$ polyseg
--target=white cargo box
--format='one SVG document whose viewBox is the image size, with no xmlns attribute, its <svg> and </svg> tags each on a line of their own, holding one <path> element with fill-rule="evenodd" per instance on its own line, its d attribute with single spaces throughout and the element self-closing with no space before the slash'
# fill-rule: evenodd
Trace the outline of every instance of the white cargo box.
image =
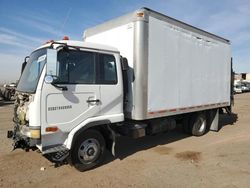
<svg viewBox="0 0 250 188">
<path fill-rule="evenodd" d="M 179 21 L 146 8 L 143 8 L 134 12 L 86 30 L 83 37 L 85 41 L 108 45 L 118 48 L 122 56 L 127 58 L 130 68 L 130 79 L 128 98 L 128 103 L 126 106 L 126 117 L 138 120 L 153 118 L 209 109 L 228 106 L 230 105 L 231 61 L 231 52 L 230 41 Z"/>
</svg>

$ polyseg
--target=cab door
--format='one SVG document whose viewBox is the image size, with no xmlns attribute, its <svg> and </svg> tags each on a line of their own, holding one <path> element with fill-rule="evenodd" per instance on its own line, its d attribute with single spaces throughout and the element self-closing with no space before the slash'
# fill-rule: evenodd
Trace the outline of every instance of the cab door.
<svg viewBox="0 0 250 188">
<path fill-rule="evenodd" d="M 46 128 L 56 126 L 60 130 L 55 134 L 58 134 L 56 141 L 52 138 L 45 140 L 50 140 L 51 143 L 62 142 L 65 136 L 71 130 L 85 120 L 91 117 L 98 116 L 100 112 L 100 85 L 96 84 L 96 53 L 87 51 L 75 50 L 62 51 L 64 50 L 58 52 L 57 58 L 58 60 L 58 77 L 54 84 L 48 84 L 44 83 L 42 91 L 42 100 L 43 110 L 42 114 L 43 123 L 42 132 L 45 136 L 51 134 L 46 131 Z M 42 142 L 46 145 L 49 145 L 50 143 Z"/>
<path fill-rule="evenodd" d="M 98 56 L 98 82 L 96 83 L 100 84 L 100 91 L 102 104 L 101 107 L 101 115 L 105 115 L 109 117 L 109 119 L 113 122 L 117 122 L 122 121 L 124 120 L 123 107 L 123 95 L 122 76 L 120 63 L 119 58 L 121 57 L 117 54 L 99 53 Z"/>
</svg>

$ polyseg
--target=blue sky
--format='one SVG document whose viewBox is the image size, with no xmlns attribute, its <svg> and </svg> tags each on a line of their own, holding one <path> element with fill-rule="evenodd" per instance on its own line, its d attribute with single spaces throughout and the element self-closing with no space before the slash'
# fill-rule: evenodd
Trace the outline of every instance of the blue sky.
<svg viewBox="0 0 250 188">
<path fill-rule="evenodd" d="M 236 72 L 250 72 L 250 0 L 156 0 L 102 0 L 73 0 L 69 1 L 65 0 L 32 0 L 0 0 L 0 82 L 7 82 L 19 79 L 21 65 L 25 56 L 29 55 L 31 51 L 38 47 L 49 39 L 59 40 L 65 35 L 75 40 L 82 40 L 82 34 L 85 29 L 142 7 L 148 7 L 157 11 L 218 35 L 231 40 L 234 60 L 234 68 Z"/>
</svg>

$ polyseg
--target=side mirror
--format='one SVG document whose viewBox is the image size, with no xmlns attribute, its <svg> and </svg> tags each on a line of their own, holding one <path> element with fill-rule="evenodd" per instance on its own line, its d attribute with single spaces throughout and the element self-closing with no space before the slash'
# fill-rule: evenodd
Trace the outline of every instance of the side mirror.
<svg viewBox="0 0 250 188">
<path fill-rule="evenodd" d="M 47 49 L 47 67 L 45 80 L 44 80 L 46 84 L 51 84 L 55 87 L 62 90 L 62 91 L 66 91 L 69 89 L 65 86 L 60 86 L 55 83 L 54 82 L 54 78 L 58 78 L 58 71 L 57 54 L 57 50 L 53 49 Z"/>
<path fill-rule="evenodd" d="M 121 60 L 122 70 L 126 71 L 127 69 L 128 71 L 129 67 L 128 63 L 127 58 L 123 58 L 122 56 Z"/>
<path fill-rule="evenodd" d="M 47 63 L 46 67 L 47 67 L 46 73 L 47 75 L 52 77 L 53 79 L 53 76 L 56 77 L 58 76 L 58 72 L 57 59 L 57 50 L 53 49 L 47 49 Z"/>
</svg>

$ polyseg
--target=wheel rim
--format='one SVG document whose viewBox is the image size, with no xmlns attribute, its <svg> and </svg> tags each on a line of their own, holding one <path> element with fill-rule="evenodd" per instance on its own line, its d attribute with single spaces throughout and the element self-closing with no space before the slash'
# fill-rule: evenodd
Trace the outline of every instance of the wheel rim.
<svg viewBox="0 0 250 188">
<path fill-rule="evenodd" d="M 98 157 L 100 153 L 100 146 L 99 142 L 95 139 L 94 138 L 90 138 L 90 139 L 85 140 L 80 146 L 78 150 L 78 157 L 81 162 L 85 164 L 91 163 L 95 161 Z"/>
<path fill-rule="evenodd" d="M 202 118 L 200 118 L 199 121 L 200 126 L 199 131 L 199 132 L 203 132 L 205 130 L 206 126 L 206 121 Z"/>
</svg>

